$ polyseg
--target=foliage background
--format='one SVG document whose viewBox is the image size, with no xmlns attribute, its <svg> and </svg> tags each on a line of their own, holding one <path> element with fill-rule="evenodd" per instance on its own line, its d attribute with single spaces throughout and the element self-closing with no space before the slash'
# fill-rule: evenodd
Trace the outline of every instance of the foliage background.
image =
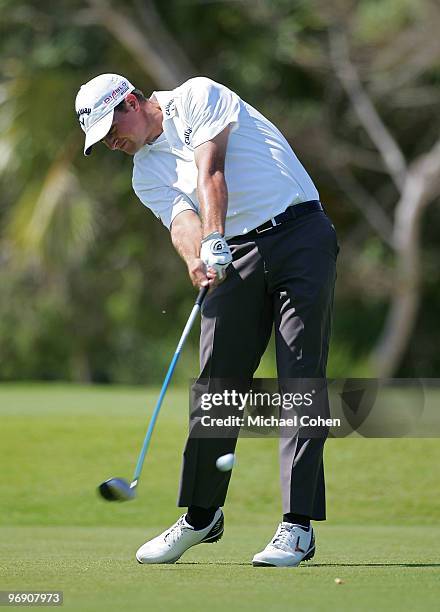
<svg viewBox="0 0 440 612">
<path fill-rule="evenodd" d="M 440 79 L 440 8 L 433 0 L 371 0 L 326 2 L 293 0 L 225 1 L 171 0 L 167 2 L 94 0 L 26 1 L 0 0 L 0 265 L 0 381 L 33 379 L 150 384 L 160 380 L 195 297 L 183 264 L 173 251 L 167 232 L 137 200 L 131 189 L 131 158 L 96 147 L 92 159 L 82 157 L 82 137 L 72 105 L 79 85 L 101 72 L 121 72 L 147 93 L 172 87 L 189 76 L 203 74 L 230 86 L 279 126 L 315 180 L 324 203 L 337 228 L 341 249 L 329 373 L 333 376 L 367 375 L 375 372 L 414 377 L 436 377 L 439 371 L 438 332 L 439 276 L 437 238 L 440 227 L 438 200 L 440 165 L 438 150 Z M 197 337 L 195 332 L 176 375 L 183 381 L 196 371 Z M 270 350 L 259 371 L 267 376 L 275 371 Z M 404 310 L 400 325 L 391 314 Z"/>
</svg>

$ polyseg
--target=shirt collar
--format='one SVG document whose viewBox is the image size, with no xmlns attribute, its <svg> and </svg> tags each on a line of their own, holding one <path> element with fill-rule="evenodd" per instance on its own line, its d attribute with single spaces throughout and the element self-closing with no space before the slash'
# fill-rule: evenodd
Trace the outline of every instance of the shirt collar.
<svg viewBox="0 0 440 612">
<path fill-rule="evenodd" d="M 157 146 L 162 144 L 166 139 L 166 137 L 165 132 L 162 132 L 157 138 L 154 142 L 145 144 L 136 154 L 135 152 L 134 158 L 139 158 L 144 156 L 148 154 L 151 150 Z"/>
<path fill-rule="evenodd" d="M 175 89 L 170 91 L 154 91 L 152 94 L 158 102 L 163 112 L 163 124 L 170 119 L 176 114 L 175 102 L 176 94 Z M 166 139 L 165 129 L 153 143 L 144 145 L 135 155 L 134 158 L 139 158 L 149 153 L 154 147 L 162 142 Z"/>
</svg>

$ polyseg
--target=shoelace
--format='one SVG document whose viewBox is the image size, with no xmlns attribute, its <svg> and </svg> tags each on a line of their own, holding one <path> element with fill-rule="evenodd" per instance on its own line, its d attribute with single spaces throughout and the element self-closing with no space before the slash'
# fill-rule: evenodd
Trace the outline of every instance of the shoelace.
<svg viewBox="0 0 440 612">
<path fill-rule="evenodd" d="M 279 547 L 280 544 L 285 547 L 289 547 L 292 545 L 291 538 L 291 532 L 292 528 L 285 525 L 281 525 L 278 532 L 272 540 L 271 544 Z"/>
<path fill-rule="evenodd" d="M 184 527 L 185 529 L 184 522 L 184 514 L 178 521 L 172 526 L 164 536 L 164 540 L 171 546 L 181 537 Z"/>
</svg>

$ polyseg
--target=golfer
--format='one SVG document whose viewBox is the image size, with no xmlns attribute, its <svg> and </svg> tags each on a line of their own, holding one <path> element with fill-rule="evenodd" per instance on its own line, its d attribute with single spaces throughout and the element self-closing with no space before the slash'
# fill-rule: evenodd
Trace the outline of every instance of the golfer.
<svg viewBox="0 0 440 612">
<path fill-rule="evenodd" d="M 200 349 L 200 385 L 227 379 L 251 382 L 274 327 L 278 376 L 282 379 L 325 378 L 338 247 L 334 229 L 321 204 L 316 187 L 282 134 L 272 123 L 230 89 L 203 76 L 190 79 L 172 91 L 156 91 L 148 98 L 124 77 L 114 74 L 101 74 L 81 87 L 76 99 L 76 115 L 85 134 L 84 155 L 90 155 L 93 146 L 101 140 L 110 149 L 133 155 L 133 188 L 142 203 L 169 229 L 174 247 L 186 263 L 190 279 L 195 287 L 211 286 L 202 309 Z M 174 563 L 189 548 L 201 542 L 216 542 L 223 534 L 224 520 L 222 510 L 231 474 L 216 470 L 216 458 L 234 450 L 237 437 L 210 438 L 194 435 L 200 424 L 196 405 L 184 454 L 178 506 L 189 508 L 171 528 L 141 546 L 135 556 L 140 563 Z M 252 558 L 255 566 L 296 566 L 315 555 L 315 539 L 311 521 L 325 520 L 325 495 L 323 453 L 325 437 L 303 438 L 296 434 L 280 438 L 280 465 L 283 517 L 270 543 Z"/>
</svg>

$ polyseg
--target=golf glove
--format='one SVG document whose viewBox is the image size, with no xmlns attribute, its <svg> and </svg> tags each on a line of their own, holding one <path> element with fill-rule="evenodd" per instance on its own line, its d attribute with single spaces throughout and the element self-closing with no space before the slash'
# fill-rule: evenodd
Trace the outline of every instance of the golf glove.
<svg viewBox="0 0 440 612">
<path fill-rule="evenodd" d="M 229 246 L 223 236 L 218 232 L 213 232 L 203 239 L 201 243 L 200 259 L 209 267 L 213 268 L 217 274 L 218 280 L 223 280 L 226 274 L 226 270 L 232 261 L 232 255 Z"/>
</svg>

